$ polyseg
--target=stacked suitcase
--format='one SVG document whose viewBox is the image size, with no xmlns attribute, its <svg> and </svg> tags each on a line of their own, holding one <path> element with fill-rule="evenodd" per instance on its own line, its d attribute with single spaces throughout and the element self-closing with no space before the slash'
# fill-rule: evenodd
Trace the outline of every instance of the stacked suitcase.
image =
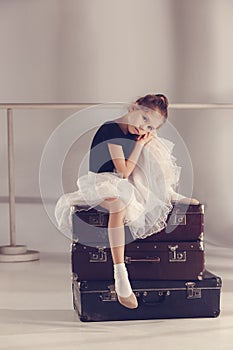
<svg viewBox="0 0 233 350">
<path fill-rule="evenodd" d="M 78 313 L 81 321 L 94 321 L 171 318 L 196 317 L 217 317 L 220 312 L 220 295 L 222 282 L 221 278 L 205 270 L 205 253 L 203 240 L 204 230 L 204 205 L 197 205 L 175 204 L 167 220 L 167 227 L 159 233 L 151 235 L 144 239 L 133 240 L 128 227 L 125 226 L 126 237 L 125 260 L 132 288 L 138 299 L 138 309 L 129 309 L 121 305 L 117 300 L 117 296 L 115 292 L 113 276 L 113 266 L 107 233 L 108 213 L 101 207 L 90 209 L 77 207 L 73 207 L 73 241 L 72 246 L 73 300 L 74 308 Z"/>
</svg>

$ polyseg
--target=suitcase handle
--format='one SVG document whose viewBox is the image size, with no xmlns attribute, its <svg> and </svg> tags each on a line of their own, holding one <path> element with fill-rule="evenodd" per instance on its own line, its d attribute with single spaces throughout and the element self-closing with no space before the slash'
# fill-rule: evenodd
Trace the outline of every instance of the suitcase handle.
<svg viewBox="0 0 233 350">
<path fill-rule="evenodd" d="M 141 298 L 144 305 L 147 306 L 157 306 L 159 304 L 164 302 L 166 298 L 166 297 L 170 295 L 170 291 L 162 292 L 163 291 L 157 293 L 157 295 L 158 299 L 153 301 L 146 301 L 146 298 L 148 293 L 146 292 L 145 291 L 142 295 L 142 298 Z"/>
<path fill-rule="evenodd" d="M 133 262 L 144 262 L 159 263 L 161 261 L 160 257 L 149 257 L 136 259 L 126 256 L 125 259 L 125 263 L 127 264 L 131 264 Z"/>
</svg>

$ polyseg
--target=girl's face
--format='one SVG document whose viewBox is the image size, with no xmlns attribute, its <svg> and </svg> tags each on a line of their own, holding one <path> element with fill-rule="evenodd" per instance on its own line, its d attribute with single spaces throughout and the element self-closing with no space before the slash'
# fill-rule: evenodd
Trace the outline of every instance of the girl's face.
<svg viewBox="0 0 233 350">
<path fill-rule="evenodd" d="M 162 125 L 164 121 L 164 117 L 158 112 L 144 107 L 142 109 L 140 106 L 134 105 L 130 107 L 128 115 L 128 130 L 131 134 L 142 135 L 143 135 L 149 132 L 152 132 Z"/>
</svg>

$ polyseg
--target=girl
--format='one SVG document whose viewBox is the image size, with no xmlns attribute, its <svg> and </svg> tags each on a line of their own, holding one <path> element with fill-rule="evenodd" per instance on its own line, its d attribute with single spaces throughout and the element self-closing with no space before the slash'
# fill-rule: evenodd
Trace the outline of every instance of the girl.
<svg viewBox="0 0 233 350">
<path fill-rule="evenodd" d="M 167 217 L 172 208 L 172 201 L 194 204 L 200 204 L 197 200 L 184 197 L 174 191 L 178 183 L 180 170 L 175 163 L 175 159 L 171 154 L 171 144 L 162 142 L 156 135 L 156 130 L 161 127 L 167 118 L 168 101 L 165 95 L 159 94 L 150 94 L 140 98 L 130 106 L 128 113 L 113 121 L 109 121 L 100 126 L 92 141 L 89 160 L 89 173 L 81 177 L 77 183 L 80 190 L 74 193 L 62 196 L 58 202 L 55 213 L 60 229 L 64 228 L 65 217 L 72 204 L 87 204 L 91 207 L 99 205 L 109 211 L 108 234 L 114 268 L 115 289 L 120 303 L 129 308 L 138 308 L 137 299 L 131 288 L 126 267 L 124 263 L 125 232 L 124 225 L 128 224 L 134 238 L 143 238 L 160 231 L 166 226 Z M 71 225 L 70 218 L 67 225 Z"/>
</svg>

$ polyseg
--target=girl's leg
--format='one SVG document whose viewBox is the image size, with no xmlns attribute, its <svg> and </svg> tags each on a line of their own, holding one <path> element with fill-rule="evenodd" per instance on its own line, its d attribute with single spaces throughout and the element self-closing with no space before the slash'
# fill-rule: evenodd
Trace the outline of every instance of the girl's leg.
<svg viewBox="0 0 233 350">
<path fill-rule="evenodd" d="M 124 263 L 125 238 L 124 224 L 124 220 L 125 214 L 123 210 L 122 211 L 114 213 L 109 212 L 108 233 L 109 241 L 112 255 L 113 263 L 116 264 Z"/>
<path fill-rule="evenodd" d="M 132 291 L 130 283 L 128 279 L 128 274 L 124 262 L 125 238 L 124 224 L 124 220 L 126 211 L 124 203 L 117 199 L 111 199 L 105 201 L 100 205 L 109 210 L 109 214 L 108 233 L 111 250 L 112 257 L 114 265 L 114 271 L 115 287 L 119 302 L 123 305 L 129 308 L 135 308 L 138 306 L 136 297 Z"/>
<path fill-rule="evenodd" d="M 126 212 L 125 206 L 123 202 L 116 198 L 110 198 L 104 200 L 100 205 L 109 211 L 108 232 L 110 246 L 112 255 L 113 263 L 115 264 L 124 263 L 124 255 L 125 241 L 124 220 Z"/>
</svg>

